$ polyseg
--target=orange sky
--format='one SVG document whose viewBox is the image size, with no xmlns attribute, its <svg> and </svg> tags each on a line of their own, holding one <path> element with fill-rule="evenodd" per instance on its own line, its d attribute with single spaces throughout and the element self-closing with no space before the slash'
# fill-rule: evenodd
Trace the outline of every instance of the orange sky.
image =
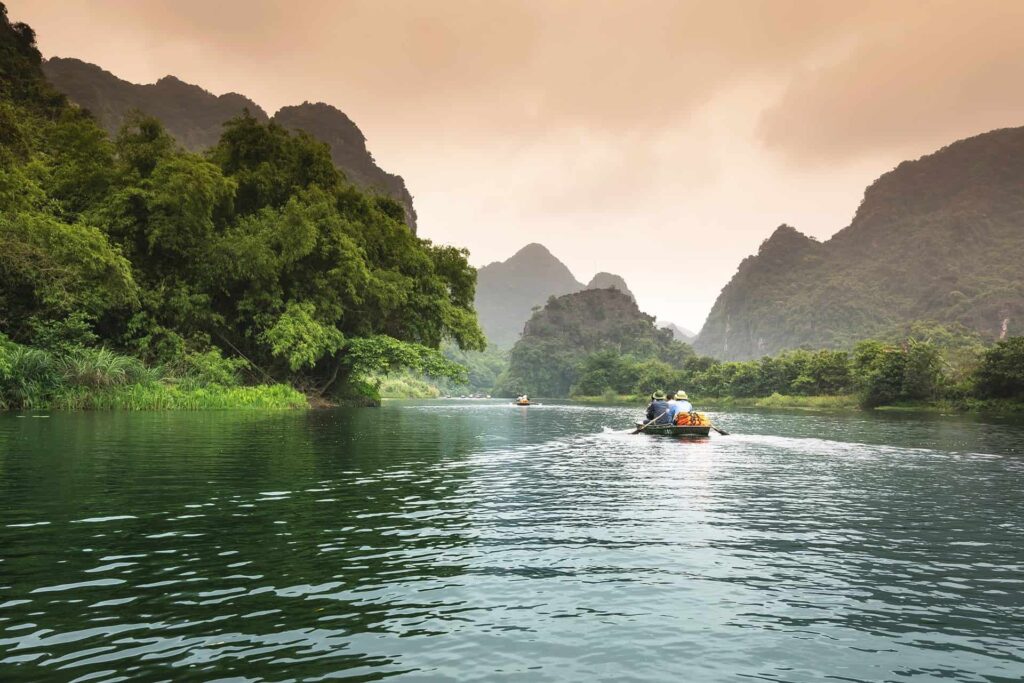
<svg viewBox="0 0 1024 683">
<path fill-rule="evenodd" d="M 525 1 L 263 0 L 7 0 L 10 17 L 35 27 L 44 56 L 76 56 L 138 83 L 173 74 L 218 94 L 232 90 L 249 96 L 269 111 L 306 100 L 328 102 L 347 112 L 362 129 L 381 167 L 404 176 L 417 204 L 421 236 L 470 248 L 474 265 L 505 258 L 527 242 L 543 242 L 585 282 L 599 269 L 625 276 L 644 310 L 696 330 L 738 264 L 782 221 L 823 240 L 848 223 L 867 184 L 905 158 L 920 156 L 959 138 L 998 127 L 1024 125 L 1024 2 L 1018 0 L 955 2 L 807 2 L 794 0 L 707 2 L 572 0 Z"/>
</svg>

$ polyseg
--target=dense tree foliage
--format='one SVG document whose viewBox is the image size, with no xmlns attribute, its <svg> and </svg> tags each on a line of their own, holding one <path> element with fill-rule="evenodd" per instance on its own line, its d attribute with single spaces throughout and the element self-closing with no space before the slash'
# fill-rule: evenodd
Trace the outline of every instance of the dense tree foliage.
<svg viewBox="0 0 1024 683">
<path fill-rule="evenodd" d="M 511 350 L 509 368 L 498 380 L 495 392 L 505 396 L 523 393 L 552 397 L 569 395 L 582 379 L 589 389 L 607 379 L 613 388 L 621 387 L 612 359 L 623 358 L 622 362 L 649 362 L 648 374 L 654 375 L 661 369 L 681 366 L 694 356 L 688 345 L 674 340 L 671 330 L 655 328 L 654 318 L 641 312 L 630 296 L 616 289 L 593 289 L 551 298 L 543 309 L 537 311 L 527 323 L 522 337 Z M 586 365 L 587 359 L 596 353 L 599 358 Z M 598 367 L 601 358 L 612 365 Z"/>
<path fill-rule="evenodd" d="M 699 398 L 764 398 L 778 393 L 785 396 L 856 395 L 864 408 L 905 403 L 925 403 L 941 399 L 956 402 L 971 399 L 1024 399 L 1024 337 L 1013 337 L 987 349 L 974 343 L 971 337 L 961 338 L 949 334 L 944 328 L 919 328 L 918 336 L 908 336 L 896 344 L 869 339 L 855 345 L 852 352 L 834 350 L 794 351 L 757 360 L 721 362 L 708 357 L 690 357 L 679 366 L 653 359 L 642 360 L 605 350 L 588 356 L 577 365 L 577 378 L 570 393 L 579 396 L 646 395 L 657 389 L 672 391 L 682 388 Z M 936 335 L 923 339 L 919 330 L 927 329 Z"/>
<path fill-rule="evenodd" d="M 999 342 L 992 348 L 984 352 L 976 374 L 978 394 L 985 398 L 1006 398 L 1024 400 L 1024 337 L 1014 337 Z"/>
<path fill-rule="evenodd" d="M 476 272 L 467 264 L 465 251 L 418 239 L 402 221 L 402 210 L 390 200 L 362 193 L 334 167 L 327 146 L 308 136 L 244 114 L 228 122 L 218 143 L 202 155 L 182 150 L 157 120 L 137 113 L 129 116 L 113 141 L 87 113 L 68 104 L 45 83 L 31 29 L 9 23 L 3 9 L 0 36 L 3 76 L 0 89 L 0 331 L 17 345 L 40 346 L 61 338 L 128 352 L 147 363 L 174 364 L 195 354 L 215 351 L 228 358 L 243 359 L 253 379 L 285 381 L 306 390 L 346 394 L 356 387 L 373 394 L 364 380 L 374 372 L 402 367 L 444 376 L 464 377 L 464 370 L 436 350 L 447 339 L 465 349 L 482 349 L 485 343 L 472 309 Z"/>
</svg>

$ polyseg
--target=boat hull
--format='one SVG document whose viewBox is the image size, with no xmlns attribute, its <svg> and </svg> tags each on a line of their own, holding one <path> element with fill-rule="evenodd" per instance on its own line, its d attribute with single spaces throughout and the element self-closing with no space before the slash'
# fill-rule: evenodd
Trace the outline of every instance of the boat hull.
<svg viewBox="0 0 1024 683">
<path fill-rule="evenodd" d="M 711 430 L 710 426 L 692 425 L 650 425 L 642 430 L 642 433 L 649 434 L 673 436 L 681 436 L 704 437 L 709 436 Z M 638 429 L 642 427 L 644 423 L 635 423 Z"/>
</svg>

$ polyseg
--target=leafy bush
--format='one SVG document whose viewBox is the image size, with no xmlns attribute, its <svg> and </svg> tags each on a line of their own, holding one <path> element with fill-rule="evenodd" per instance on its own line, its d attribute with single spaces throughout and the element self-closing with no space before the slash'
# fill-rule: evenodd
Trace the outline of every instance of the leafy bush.
<svg viewBox="0 0 1024 683">
<path fill-rule="evenodd" d="M 1024 337 L 1014 337 L 997 343 L 992 347 L 984 352 L 975 376 L 977 394 L 983 398 L 1003 398 L 1024 399 Z"/>
<path fill-rule="evenodd" d="M 227 387 L 237 386 L 241 380 L 241 372 L 250 366 L 247 360 L 239 358 L 224 358 L 219 349 L 212 349 L 205 352 L 194 352 L 186 354 L 183 358 L 180 365 L 180 371 L 183 377 L 200 386 L 211 385 L 217 385 Z"/>
</svg>

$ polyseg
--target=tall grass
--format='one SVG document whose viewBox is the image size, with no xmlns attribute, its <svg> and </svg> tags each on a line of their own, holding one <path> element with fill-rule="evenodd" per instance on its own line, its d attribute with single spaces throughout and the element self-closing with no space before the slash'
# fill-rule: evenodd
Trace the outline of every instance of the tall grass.
<svg viewBox="0 0 1024 683">
<path fill-rule="evenodd" d="M 27 409 L 44 408 L 48 396 L 60 382 L 60 374 L 53 355 L 45 351 L 12 344 L 5 344 L 0 349 L 0 405 L 5 409 L 23 408 Z"/>
<path fill-rule="evenodd" d="M 438 398 L 441 394 L 439 388 L 419 378 L 406 374 L 400 374 L 379 377 L 379 395 L 383 398 Z"/>
<path fill-rule="evenodd" d="M 785 395 L 774 393 L 768 397 L 747 398 L 725 397 L 714 398 L 694 397 L 694 403 L 699 402 L 702 406 L 723 408 L 736 407 L 781 408 L 791 408 L 813 410 L 857 410 L 861 408 L 857 395 L 823 395 L 819 396 Z"/>
<path fill-rule="evenodd" d="M 230 387 L 211 385 L 206 387 L 186 388 L 164 383 L 155 383 L 147 385 L 135 384 L 96 390 L 91 390 L 84 387 L 75 387 L 62 390 L 55 395 L 49 407 L 58 410 L 125 410 L 140 411 L 163 410 L 269 409 L 287 409 L 309 407 L 305 396 L 291 387 L 281 384 L 256 386 Z"/>
<path fill-rule="evenodd" d="M 56 366 L 65 385 L 85 387 L 99 389 L 135 383 L 151 383 L 159 377 L 158 373 L 149 371 L 138 359 L 117 354 L 105 348 L 83 348 L 56 359 Z"/>
<path fill-rule="evenodd" d="M 118 354 L 105 348 L 79 348 L 60 353 L 18 345 L 0 336 L 0 409 L 113 410 L 199 410 L 235 408 L 278 409 L 308 407 L 308 401 L 301 393 L 286 385 L 238 386 L 237 375 L 240 365 L 237 361 L 213 357 L 210 353 L 187 357 L 179 370 L 146 367 L 139 359 Z"/>
</svg>

